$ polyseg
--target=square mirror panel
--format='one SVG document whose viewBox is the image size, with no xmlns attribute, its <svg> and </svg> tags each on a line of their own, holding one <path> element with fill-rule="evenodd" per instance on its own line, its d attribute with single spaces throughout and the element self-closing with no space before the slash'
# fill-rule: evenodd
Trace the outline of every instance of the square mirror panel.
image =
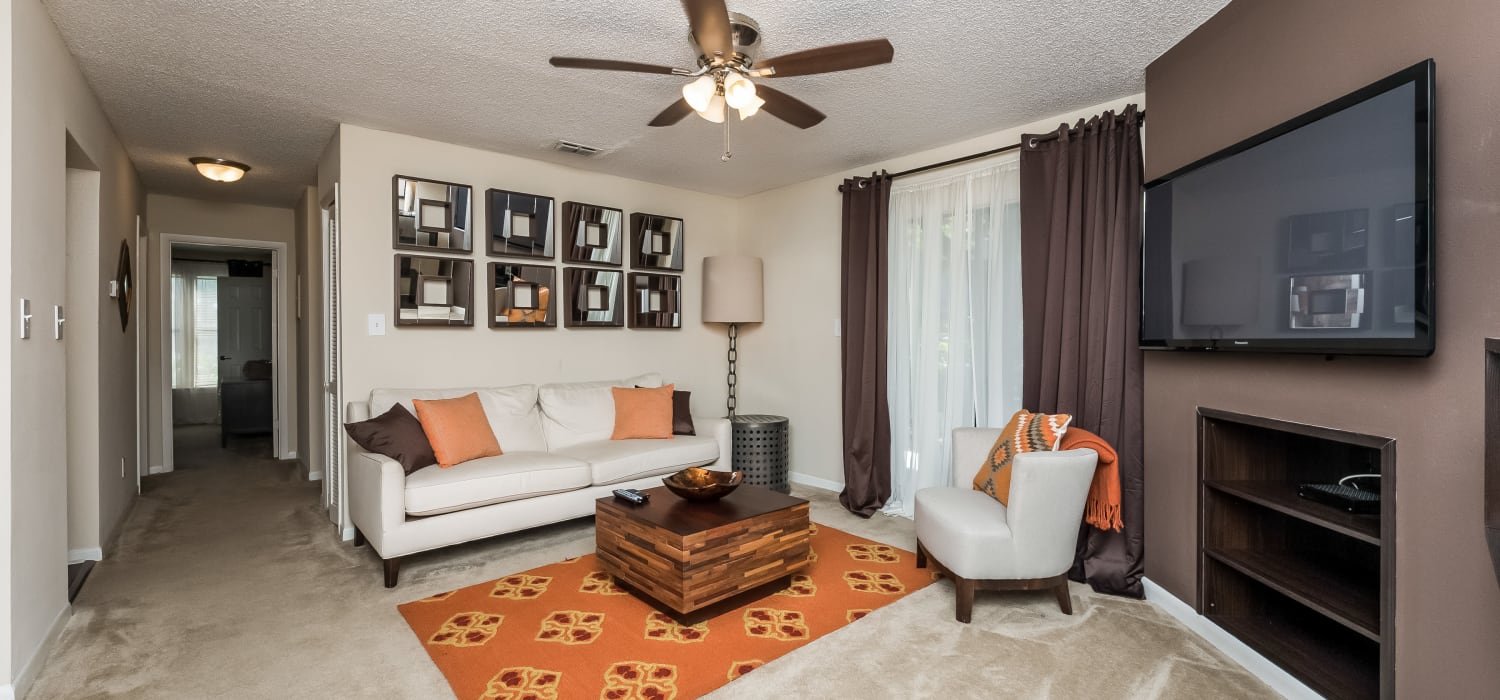
<svg viewBox="0 0 1500 700">
<path fill-rule="evenodd" d="M 396 310 L 396 326 L 472 326 L 474 262 L 470 260 L 454 259 L 402 254 L 395 256 Z"/>
<path fill-rule="evenodd" d="M 394 248 L 404 249 L 467 253 L 472 251 L 472 219 L 471 190 L 470 186 L 397 175 L 393 179 L 394 211 L 393 216 Z"/>
<path fill-rule="evenodd" d="M 549 266 L 490 263 L 490 328 L 556 328 L 556 319 L 552 312 L 556 286 L 555 282 L 556 268 Z"/>
<path fill-rule="evenodd" d="M 624 214 L 622 210 L 566 201 L 563 205 L 563 245 L 566 262 L 619 266 L 622 264 L 622 244 Z"/>
<path fill-rule="evenodd" d="M 629 285 L 627 318 L 629 327 L 645 329 L 681 329 L 681 292 L 682 278 L 678 276 L 634 272 L 629 275 Z"/>
<path fill-rule="evenodd" d="M 681 219 L 650 214 L 631 213 L 631 263 L 634 268 L 679 271 L 684 269 L 684 247 L 683 239 L 684 223 Z"/>
<path fill-rule="evenodd" d="M 486 209 L 489 232 L 488 255 L 553 259 L 554 255 L 553 221 L 554 217 L 554 200 L 550 197 L 493 189 L 487 191 Z"/>
<path fill-rule="evenodd" d="M 565 327 L 620 327 L 624 325 L 623 307 L 625 303 L 624 272 L 616 270 L 603 270 L 569 267 L 564 270 L 566 287 L 568 291 L 564 321 Z"/>
</svg>

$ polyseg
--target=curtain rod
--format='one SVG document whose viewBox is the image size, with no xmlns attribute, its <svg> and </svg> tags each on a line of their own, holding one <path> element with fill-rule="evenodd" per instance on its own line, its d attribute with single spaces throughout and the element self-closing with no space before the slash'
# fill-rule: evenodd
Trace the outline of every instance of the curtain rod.
<svg viewBox="0 0 1500 700">
<path fill-rule="evenodd" d="M 892 179 L 899 178 L 963 163 L 1020 149 L 1026 144 L 1017 141 L 1017 143 L 944 161 L 901 171 L 888 175 Z M 1051 140 L 1057 138 L 1056 131 L 1040 135 L 1032 136 L 1030 145 L 1035 146 L 1037 142 Z M 1141 111 L 1137 113 L 1137 124 L 1144 124 L 1146 115 L 1145 111 Z M 1077 134 L 1078 128 L 1069 128 L 1069 135 Z M 868 178 L 854 178 L 861 183 L 867 182 Z M 844 185 L 840 184 L 838 188 L 839 192 L 844 192 Z M 1123 118 L 1123 115 L 1118 115 L 1116 119 Z"/>
</svg>

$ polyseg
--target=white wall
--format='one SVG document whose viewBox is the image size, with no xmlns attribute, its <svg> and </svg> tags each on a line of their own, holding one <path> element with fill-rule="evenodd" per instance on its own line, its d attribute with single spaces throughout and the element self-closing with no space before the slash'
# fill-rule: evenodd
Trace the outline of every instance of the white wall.
<svg viewBox="0 0 1500 700">
<path fill-rule="evenodd" d="M 100 338 L 98 324 L 82 322 L 89 316 L 97 316 L 98 304 L 94 297 L 96 285 L 90 262 L 99 258 L 99 213 L 100 173 L 70 157 L 66 174 L 66 248 L 69 261 L 67 303 L 70 318 L 65 339 L 67 368 L 66 402 L 69 430 L 66 448 L 68 508 L 68 545 L 70 562 L 94 557 L 84 551 L 101 548 L 99 500 L 99 442 L 97 430 L 79 429 L 96 422 L 99 409 L 98 378 L 100 367 L 98 348 Z"/>
<path fill-rule="evenodd" d="M 348 401 L 366 398 L 373 388 L 399 386 L 425 387 L 498 385 L 612 378 L 653 370 L 690 392 L 695 413 L 723 415 L 726 329 L 699 321 L 701 260 L 704 256 L 734 252 L 736 202 L 729 199 L 397 134 L 343 124 L 339 139 L 341 182 L 341 321 L 344 398 Z M 476 232 L 486 231 L 485 189 L 500 188 L 554 196 L 559 209 L 568 200 L 681 217 L 685 222 L 684 321 L 682 330 L 584 329 L 531 329 L 491 330 L 487 323 L 488 303 L 477 287 L 474 328 L 412 328 L 395 326 L 392 231 L 392 176 L 400 174 L 472 185 Z M 475 253 L 461 256 L 476 262 L 476 278 L 487 283 L 489 258 L 484 253 L 483 235 L 476 235 Z M 366 334 L 367 314 L 385 314 L 389 334 L 375 338 Z M 551 265 L 564 268 L 561 251 Z M 319 182 L 330 182 L 330 174 L 322 173 Z"/>
<path fill-rule="evenodd" d="M 8 3 L 9 41 L 8 100 L 10 164 L 9 215 L 10 240 L 10 291 L 7 308 L 19 297 L 31 298 L 36 321 L 31 339 L 22 340 L 6 325 L 10 353 L 9 422 L 9 568 L 8 678 L 23 688 L 37 669 L 36 655 L 59 629 L 68 609 L 66 598 L 67 509 L 66 470 L 60 463 L 61 446 L 68 441 L 64 344 L 51 338 L 51 306 L 66 302 L 68 270 L 65 228 L 66 137 L 70 134 L 100 173 L 100 240 L 110 245 L 72 269 L 94 269 L 94 295 L 80 317 L 69 310 L 69 326 L 98 323 L 100 413 L 97 428 L 101 461 L 114 463 L 135 453 L 134 369 L 133 332 L 121 332 L 117 318 L 105 317 L 106 279 L 112 279 L 118 240 L 134 236 L 134 218 L 144 207 L 137 175 L 91 91 L 38 0 L 14 0 Z M 133 491 L 133 474 L 127 479 L 112 478 L 108 492 L 101 487 L 101 523 L 112 523 L 128 508 Z"/>
<path fill-rule="evenodd" d="M 288 299 L 294 298 L 296 253 L 292 245 L 295 235 L 295 214 L 293 209 L 184 198 L 153 193 L 148 196 L 147 228 L 150 232 L 148 252 L 153 263 L 149 279 L 142 282 L 142 298 L 150 318 L 147 333 L 148 372 L 146 385 L 150 408 L 149 459 L 153 467 L 163 466 L 163 426 L 166 422 L 162 401 L 164 384 L 171 379 L 162 372 L 161 353 L 171 351 L 162 347 L 161 286 L 159 264 L 161 235 L 167 234 L 277 242 L 289 244 L 288 260 L 283 262 L 283 278 L 278 292 Z M 292 414 L 281 417 L 294 445 L 297 426 L 296 401 L 291 401 Z M 282 333 L 279 339 L 284 348 L 295 348 L 297 332 L 294 326 Z M 295 373 L 295 367 L 283 368 Z M 290 350 L 286 356 L 296 357 Z"/>
<path fill-rule="evenodd" d="M 741 327 L 738 392 L 740 412 L 780 414 L 790 417 L 791 469 L 795 473 L 835 483 L 843 483 L 841 383 L 841 341 L 834 333 L 840 315 L 841 195 L 836 189 L 844 178 L 884 170 L 895 172 L 1016 143 L 1021 134 L 1054 131 L 1061 122 L 1071 123 L 1133 102 L 1144 107 L 1144 95 L 1139 94 L 934 149 L 871 164 L 844 173 L 824 176 L 738 200 L 738 234 L 742 253 L 763 257 L 765 269 L 765 323 Z"/>
<path fill-rule="evenodd" d="M 17 564 L 13 556 L 12 523 L 16 511 L 13 507 L 13 476 L 12 405 L 13 397 L 12 340 L 15 336 L 15 319 L 12 311 L 16 303 L 12 274 L 0 274 L 0 327 L 4 334 L 0 339 L 0 391 L 7 399 L 0 402 L 0 696 L 4 695 L 15 676 L 12 661 L 12 580 Z M 13 134 L 13 19 L 12 0 L 0 0 L 0 134 Z M 12 138 L 0 138 L 0 249 L 14 258 L 13 241 L 12 177 L 13 165 Z"/>
</svg>

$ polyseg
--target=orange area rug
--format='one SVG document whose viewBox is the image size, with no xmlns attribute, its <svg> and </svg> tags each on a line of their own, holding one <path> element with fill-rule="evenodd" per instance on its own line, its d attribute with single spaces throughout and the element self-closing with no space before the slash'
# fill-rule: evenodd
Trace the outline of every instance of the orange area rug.
<svg viewBox="0 0 1500 700">
<path fill-rule="evenodd" d="M 604 700 L 695 698 L 933 582 L 929 570 L 916 569 L 914 554 L 815 523 L 811 539 L 811 563 L 782 591 L 691 627 L 684 627 L 614 585 L 591 554 L 401 605 L 399 609 L 459 699 L 545 700 L 583 698 Z"/>
</svg>

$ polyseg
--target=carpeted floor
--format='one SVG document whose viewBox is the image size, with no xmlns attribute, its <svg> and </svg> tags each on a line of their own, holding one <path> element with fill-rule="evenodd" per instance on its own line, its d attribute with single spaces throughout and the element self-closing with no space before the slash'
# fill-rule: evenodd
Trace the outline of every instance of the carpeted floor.
<svg viewBox="0 0 1500 700">
<path fill-rule="evenodd" d="M 373 551 L 341 543 L 317 505 L 319 485 L 298 480 L 295 465 L 258 458 L 259 443 L 243 440 L 220 452 L 215 436 L 178 445 L 178 472 L 150 477 L 113 553 L 96 567 L 74 606 L 74 614 L 28 698 L 450 698 L 447 684 L 397 610 L 398 604 L 591 552 L 592 522 L 586 519 L 418 555 L 405 563 L 399 588 L 385 590 Z M 1074 583 L 1075 616 L 1062 616 L 1049 593 L 980 593 L 971 626 L 952 620 L 953 587 L 940 581 L 722 687 L 709 698 L 813 697 L 1220 698 L 1276 697 L 1269 689 L 1149 603 L 1096 595 Z M 881 516 L 864 521 L 841 510 L 833 493 L 800 488 L 794 493 L 813 501 L 813 519 L 866 538 L 910 549 L 913 545 L 912 522 Z"/>
</svg>

